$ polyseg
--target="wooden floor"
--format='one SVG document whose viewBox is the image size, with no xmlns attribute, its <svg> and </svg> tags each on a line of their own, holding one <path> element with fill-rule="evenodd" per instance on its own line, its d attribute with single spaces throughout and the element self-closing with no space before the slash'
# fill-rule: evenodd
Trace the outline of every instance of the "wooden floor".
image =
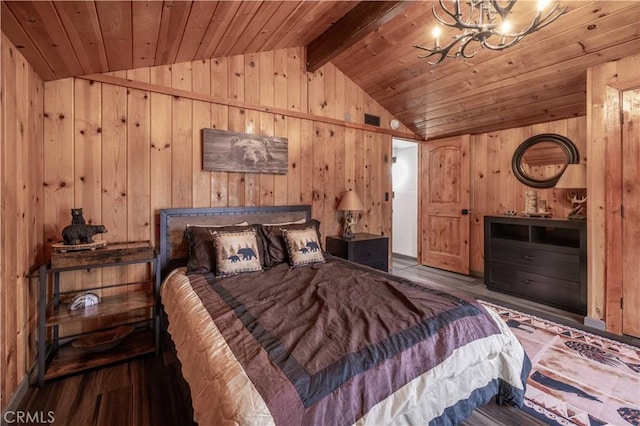
<svg viewBox="0 0 640 426">
<path fill-rule="evenodd" d="M 583 318 L 582 316 L 541 304 L 506 294 L 488 290 L 485 285 L 483 277 L 467 276 L 458 274 L 434 268 L 418 265 L 414 259 L 394 256 L 391 273 L 421 283 L 447 291 L 456 291 L 473 297 L 491 302 L 501 303 L 505 306 L 523 309 L 530 313 L 539 313 L 543 316 L 547 317 L 562 318 L 565 323 L 582 324 Z"/>
<path fill-rule="evenodd" d="M 569 312 L 549 306 L 495 291 L 487 290 L 482 277 L 467 276 L 424 266 L 418 265 L 414 259 L 396 256 L 393 260 L 391 273 L 405 278 L 450 292 L 455 291 L 472 297 L 515 309 L 525 313 L 538 316 L 569 326 L 587 331 L 629 344 L 640 347 L 640 339 L 629 336 L 619 336 L 584 326 L 584 316 Z"/>
<path fill-rule="evenodd" d="M 149 356 L 84 374 L 48 382 L 41 389 L 33 388 L 19 409 L 29 411 L 55 411 L 56 424 L 87 426 L 91 425 L 106 426 L 118 425 L 155 426 L 159 425 L 184 426 L 193 425 L 191 403 L 188 388 L 180 373 L 180 364 L 175 356 L 171 342 L 165 337 L 162 354 L 155 356 Z M 405 259 L 394 259 L 392 273 L 450 291 L 458 291 L 475 297 L 494 302 L 569 324 L 581 324 L 581 318 L 577 315 L 487 290 L 480 278 L 463 276 L 417 265 L 413 261 Z M 463 425 L 478 426 L 544 425 L 544 423 L 511 406 L 499 406 L 493 402 L 476 410 Z"/>
<path fill-rule="evenodd" d="M 175 355 L 171 341 L 165 334 L 163 341 L 163 352 L 158 355 L 150 355 L 90 372 L 48 382 L 40 389 L 34 388 L 20 409 L 29 412 L 54 411 L 55 424 L 70 426 L 76 425 L 81 426 L 99 425 L 104 426 L 186 426 L 195 425 L 188 388 L 180 372 L 180 364 Z"/>
</svg>

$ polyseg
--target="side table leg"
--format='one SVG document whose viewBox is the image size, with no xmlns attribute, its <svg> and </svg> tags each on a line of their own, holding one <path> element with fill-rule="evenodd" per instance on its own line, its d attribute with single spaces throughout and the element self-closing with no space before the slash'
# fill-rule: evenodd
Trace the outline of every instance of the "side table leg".
<svg viewBox="0 0 640 426">
<path fill-rule="evenodd" d="M 46 358 L 46 335 L 45 325 L 46 307 L 46 293 L 47 271 L 47 265 L 41 265 L 39 273 L 39 292 L 38 315 L 38 352 L 37 356 L 38 360 L 38 386 L 42 386 L 44 383 L 44 378 Z"/>
</svg>

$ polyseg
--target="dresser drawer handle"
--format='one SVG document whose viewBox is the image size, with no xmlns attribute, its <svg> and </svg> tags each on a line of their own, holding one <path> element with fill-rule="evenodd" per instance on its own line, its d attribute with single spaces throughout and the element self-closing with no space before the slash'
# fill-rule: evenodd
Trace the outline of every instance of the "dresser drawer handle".
<svg viewBox="0 0 640 426">
<path fill-rule="evenodd" d="M 527 279 L 523 280 L 521 282 L 528 285 L 530 284 L 534 284 L 535 282 L 535 280 Z"/>
<path fill-rule="evenodd" d="M 536 259 L 535 258 L 534 256 L 524 255 L 523 258 L 524 259 L 528 261 L 532 261 Z"/>
</svg>

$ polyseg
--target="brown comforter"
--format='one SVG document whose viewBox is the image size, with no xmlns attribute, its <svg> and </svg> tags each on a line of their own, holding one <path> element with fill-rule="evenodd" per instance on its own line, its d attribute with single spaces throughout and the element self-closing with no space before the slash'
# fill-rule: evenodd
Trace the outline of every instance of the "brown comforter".
<svg viewBox="0 0 640 426">
<path fill-rule="evenodd" d="M 329 258 L 327 262 L 291 269 L 283 263 L 265 272 L 249 273 L 218 279 L 211 275 L 194 275 L 189 277 L 190 285 L 210 319 L 266 406 L 274 423 L 285 425 L 312 424 L 351 424 L 363 419 L 377 405 L 391 398 L 397 391 L 435 369 L 455 353 L 459 357 L 462 350 L 502 336 L 504 328 L 478 303 L 334 258 Z M 456 396 L 456 404 L 445 405 L 435 417 L 428 419 L 435 424 L 461 421 L 476 406 L 485 403 L 496 393 L 517 404 L 521 404 L 524 387 L 521 380 L 528 372 L 528 363 L 521 347 L 515 361 L 515 370 L 503 377 L 491 377 L 481 382 L 483 386 L 465 390 L 463 398 Z M 480 360 L 497 354 L 481 355 Z M 182 332 L 170 329 L 172 334 Z M 471 360 L 471 366 L 480 361 Z"/>
</svg>

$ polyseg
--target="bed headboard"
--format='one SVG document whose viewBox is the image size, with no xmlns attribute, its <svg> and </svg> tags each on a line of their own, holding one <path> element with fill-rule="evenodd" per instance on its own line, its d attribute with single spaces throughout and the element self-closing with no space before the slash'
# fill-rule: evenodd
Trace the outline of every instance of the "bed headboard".
<svg viewBox="0 0 640 426">
<path fill-rule="evenodd" d="M 311 220 L 311 205 L 298 205 L 296 206 L 241 207 L 170 209 L 160 209 L 160 268 L 163 278 L 168 271 L 166 267 L 176 265 L 186 265 L 189 253 L 183 238 L 184 231 L 188 225 L 233 225 L 244 222 L 251 224 L 262 223 L 279 223 L 296 221 L 302 219 Z"/>
</svg>

